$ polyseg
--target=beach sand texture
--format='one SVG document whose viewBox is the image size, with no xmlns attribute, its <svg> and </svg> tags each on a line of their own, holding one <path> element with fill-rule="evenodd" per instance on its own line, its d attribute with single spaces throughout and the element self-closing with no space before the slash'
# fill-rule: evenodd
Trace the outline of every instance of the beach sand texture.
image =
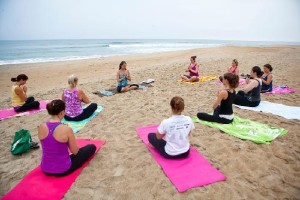
<svg viewBox="0 0 300 200">
<path fill-rule="evenodd" d="M 79 87 L 84 90 L 92 102 L 102 105 L 105 109 L 82 129 L 76 136 L 106 140 L 106 143 L 96 156 L 82 172 L 63 199 L 248 199 L 300 199 L 300 121 L 290 120 L 269 114 L 241 110 L 234 107 L 235 114 L 241 117 L 284 128 L 290 131 L 285 135 L 278 138 L 268 145 L 259 145 L 249 141 L 244 141 L 221 132 L 217 129 L 195 124 L 196 129 L 191 133 L 190 143 L 227 177 L 226 181 L 191 189 L 183 193 L 179 193 L 163 172 L 143 143 L 136 134 L 135 129 L 140 126 L 158 123 L 172 115 L 169 104 L 172 97 L 177 95 L 184 98 L 186 106 L 183 115 L 194 116 L 200 111 L 211 112 L 213 103 L 217 92 L 221 87 L 210 82 L 199 83 L 191 85 L 177 82 L 189 61 L 190 56 L 195 55 L 200 66 L 200 74 L 222 75 L 231 64 L 232 59 L 238 59 L 241 73 L 249 73 L 251 68 L 256 65 L 261 66 L 269 62 L 274 68 L 274 85 L 286 85 L 300 92 L 300 46 L 283 46 L 281 47 L 223 47 L 140 55 L 119 56 L 87 60 L 17 65 L 0 66 L 0 109 L 10 107 L 11 78 L 23 72 L 29 76 L 28 86 L 30 94 L 39 100 L 59 98 L 67 84 L 67 78 L 71 73 L 79 76 Z M 15 132 L 20 129 L 28 129 L 31 133 L 34 141 L 38 141 L 37 134 L 37 127 L 48 119 L 47 112 L 41 112 L 33 115 L 11 118 L 0 122 L 0 196 L 2 196 L 14 187 L 26 174 L 40 163 L 41 155 L 41 148 L 19 156 L 11 156 L 10 147 Z M 116 86 L 115 78 L 119 63 L 126 60 L 133 79 L 132 83 L 137 83 L 150 78 L 155 80 L 154 87 L 150 87 L 146 90 L 139 90 L 107 97 L 99 97 L 91 92 Z M 300 93 L 280 95 L 262 95 L 262 100 L 293 106 L 300 106 Z"/>
</svg>

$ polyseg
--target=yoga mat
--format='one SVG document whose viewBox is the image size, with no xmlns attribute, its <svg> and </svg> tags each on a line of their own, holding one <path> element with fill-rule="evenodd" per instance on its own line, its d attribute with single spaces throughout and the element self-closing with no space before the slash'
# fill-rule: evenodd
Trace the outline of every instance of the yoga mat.
<svg viewBox="0 0 300 200">
<path fill-rule="evenodd" d="M 246 83 L 245 79 L 240 78 L 239 81 L 239 85 L 244 85 Z M 214 83 L 214 84 L 219 85 L 223 85 L 223 83 L 219 80 L 215 82 Z"/>
<path fill-rule="evenodd" d="M 46 110 L 46 103 L 47 105 L 48 101 L 40 101 L 40 108 L 18 113 L 13 110 L 15 109 L 11 108 L 2 110 L 0 110 L 0 121 L 6 119 L 18 116 L 23 116 L 32 114 L 42 111 Z"/>
<path fill-rule="evenodd" d="M 290 88 L 286 87 L 274 87 L 272 91 L 273 92 L 267 92 L 262 94 L 281 94 L 292 93 L 296 92 L 296 91 Z"/>
<path fill-rule="evenodd" d="M 235 106 L 241 109 L 243 109 L 260 112 L 269 113 L 283 117 L 287 119 L 295 119 L 300 120 L 300 107 L 283 105 L 283 104 L 274 103 L 266 101 L 261 101 L 259 105 L 256 107 L 251 107 L 241 106 L 233 104 Z"/>
<path fill-rule="evenodd" d="M 65 194 L 76 180 L 83 168 L 87 166 L 90 161 L 95 155 L 94 156 L 81 167 L 71 174 L 66 176 L 62 177 L 49 176 L 44 174 L 39 166 L 34 169 L 25 176 L 15 187 L 2 198 L 2 200 L 14 200 L 18 199 L 27 200 L 55 200 L 62 199 Z M 79 148 L 88 144 L 95 144 L 97 148 L 95 154 L 97 153 L 100 148 L 104 145 L 105 141 L 98 140 L 80 139 L 76 139 Z"/>
<path fill-rule="evenodd" d="M 286 134 L 288 131 L 282 128 L 278 128 L 269 126 L 268 125 L 246 119 L 241 118 L 237 116 L 234 117 L 234 121 L 232 123 L 228 124 L 224 124 L 213 122 L 209 122 L 201 120 L 200 120 L 196 116 L 191 119 L 195 122 L 212 127 L 217 128 L 226 133 L 233 136 L 237 137 L 241 139 L 249 140 L 256 143 L 268 144 L 277 137 Z"/>
<path fill-rule="evenodd" d="M 98 106 L 98 107 L 94 113 L 88 118 L 84 120 L 80 121 L 68 121 L 63 118 L 61 122 L 62 123 L 68 125 L 71 129 L 72 127 L 73 132 L 76 133 L 82 129 L 86 124 L 86 123 L 90 121 L 104 109 L 103 106 Z"/>
<path fill-rule="evenodd" d="M 157 132 L 158 125 L 152 125 L 150 126 L 140 127 L 136 129 L 138 135 L 142 140 L 145 144 L 148 149 L 152 154 L 154 158 L 161 167 L 166 175 L 175 186 L 179 192 L 183 192 L 189 189 L 196 187 L 207 185 L 216 182 L 225 180 L 226 178 L 223 174 L 216 169 L 212 167 L 210 163 L 193 147 L 190 147 L 190 153 L 188 157 L 183 159 L 167 159 L 161 156 L 156 149 L 149 145 L 148 138 L 148 134 L 151 132 Z"/>
<path fill-rule="evenodd" d="M 204 75 L 206 76 L 201 76 L 199 77 L 199 81 L 191 82 L 183 81 L 182 79 L 178 80 L 178 82 L 183 83 L 193 84 L 201 82 L 204 82 L 217 79 L 219 77 L 212 75 Z"/>
</svg>

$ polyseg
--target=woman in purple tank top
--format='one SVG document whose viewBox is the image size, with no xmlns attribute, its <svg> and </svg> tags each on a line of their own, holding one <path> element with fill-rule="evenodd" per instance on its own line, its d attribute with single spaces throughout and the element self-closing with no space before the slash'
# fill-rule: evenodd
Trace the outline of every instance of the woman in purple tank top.
<svg viewBox="0 0 300 200">
<path fill-rule="evenodd" d="M 69 174 L 73 172 L 77 169 L 81 167 L 96 151 L 96 147 L 93 143 L 80 148 L 77 145 L 74 134 L 71 128 L 66 125 L 60 123 L 65 114 L 65 103 L 61 100 L 53 100 L 52 102 L 48 103 L 46 108 L 48 112 L 51 117 L 46 123 L 41 124 L 38 130 L 38 138 L 40 139 L 43 151 L 41 163 L 41 168 L 43 172 L 49 175 L 64 176 Z M 70 150 L 71 154 L 69 155 L 68 149 Z"/>
<path fill-rule="evenodd" d="M 195 82 L 199 81 L 199 67 L 196 61 L 196 56 L 192 56 L 190 59 L 190 63 L 187 67 L 186 73 L 187 72 L 189 72 L 189 75 L 181 75 L 182 81 L 189 82 Z"/>
<path fill-rule="evenodd" d="M 97 104 L 95 103 L 90 103 L 90 101 L 83 91 L 79 89 L 76 88 L 76 87 L 78 83 L 78 79 L 75 75 L 71 75 L 68 80 L 69 88 L 65 89 L 62 95 L 62 99 L 66 104 L 66 112 L 64 118 L 69 121 L 81 121 L 90 117 L 94 112 L 97 108 Z M 84 109 L 82 109 L 81 103 L 83 103 L 90 104 Z"/>
</svg>

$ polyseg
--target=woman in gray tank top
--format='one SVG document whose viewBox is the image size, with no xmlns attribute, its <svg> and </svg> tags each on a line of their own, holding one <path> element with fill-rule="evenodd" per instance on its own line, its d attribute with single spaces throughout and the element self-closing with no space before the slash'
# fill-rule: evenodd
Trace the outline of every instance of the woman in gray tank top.
<svg viewBox="0 0 300 200">
<path fill-rule="evenodd" d="M 243 106 L 254 107 L 258 106 L 260 102 L 260 95 L 262 83 L 262 81 L 260 77 L 264 74 L 263 73 L 259 66 L 254 66 L 251 71 L 250 74 L 250 78 L 247 78 L 246 80 L 246 84 L 243 89 L 238 92 L 235 98 L 234 103 L 234 104 Z"/>
</svg>

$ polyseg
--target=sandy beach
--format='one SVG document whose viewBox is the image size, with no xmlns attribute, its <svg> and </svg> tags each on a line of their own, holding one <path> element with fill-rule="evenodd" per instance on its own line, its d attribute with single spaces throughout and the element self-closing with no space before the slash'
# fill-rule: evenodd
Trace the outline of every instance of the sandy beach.
<svg viewBox="0 0 300 200">
<path fill-rule="evenodd" d="M 197 55 L 197 61 L 200 65 L 200 75 L 223 75 L 231 64 L 232 59 L 238 59 L 241 73 L 249 73 L 251 68 L 256 65 L 261 66 L 269 62 L 273 67 L 274 85 L 286 85 L 295 90 L 300 91 L 300 46 L 273 46 L 269 47 L 226 47 L 195 49 L 191 50 L 151 54 L 119 56 L 85 60 L 0 66 L 0 109 L 11 107 L 10 99 L 11 85 L 10 78 L 22 73 L 28 75 L 28 93 L 38 100 L 49 100 L 61 97 L 62 91 L 67 85 L 67 77 L 72 74 L 76 74 L 79 78 L 79 88 L 83 89 L 91 101 L 104 106 L 104 110 L 75 135 L 80 138 L 92 138 L 105 140 L 106 143 L 91 162 L 81 173 L 63 199 L 249 199 L 300 199 L 300 121 L 287 119 L 270 114 L 241 110 L 234 107 L 234 113 L 238 116 L 270 125 L 287 129 L 289 133 L 276 139 L 270 144 L 258 144 L 233 137 L 218 130 L 199 124 L 195 124 L 196 129 L 192 133 L 190 140 L 191 144 L 219 170 L 226 176 L 228 180 L 201 187 L 194 188 L 180 194 L 161 169 L 143 143 L 138 137 L 135 130 L 137 127 L 160 123 L 164 119 L 171 116 L 169 102 L 173 96 L 180 96 L 184 98 L 186 107 L 182 114 L 193 117 L 200 111 L 211 112 L 213 104 L 217 91 L 222 88 L 211 81 L 192 85 L 178 82 L 180 75 L 184 73 L 185 66 L 189 63 L 190 56 Z M 11 156 L 10 147 L 15 132 L 21 129 L 29 130 L 34 141 L 38 141 L 37 132 L 37 127 L 48 119 L 47 111 L 28 116 L 16 117 L 0 121 L 0 131 L 2 138 L 0 144 L 0 197 L 12 189 L 28 172 L 40 164 L 41 154 L 41 148 L 24 154 L 20 156 Z M 100 97 L 91 93 L 116 86 L 116 74 L 119 64 L 122 60 L 126 61 L 134 83 L 138 83 L 147 79 L 155 79 L 155 83 L 146 90 L 133 91 L 108 97 Z M 283 95 L 262 95 L 262 100 L 293 106 L 300 106 L 300 92 Z"/>
</svg>

